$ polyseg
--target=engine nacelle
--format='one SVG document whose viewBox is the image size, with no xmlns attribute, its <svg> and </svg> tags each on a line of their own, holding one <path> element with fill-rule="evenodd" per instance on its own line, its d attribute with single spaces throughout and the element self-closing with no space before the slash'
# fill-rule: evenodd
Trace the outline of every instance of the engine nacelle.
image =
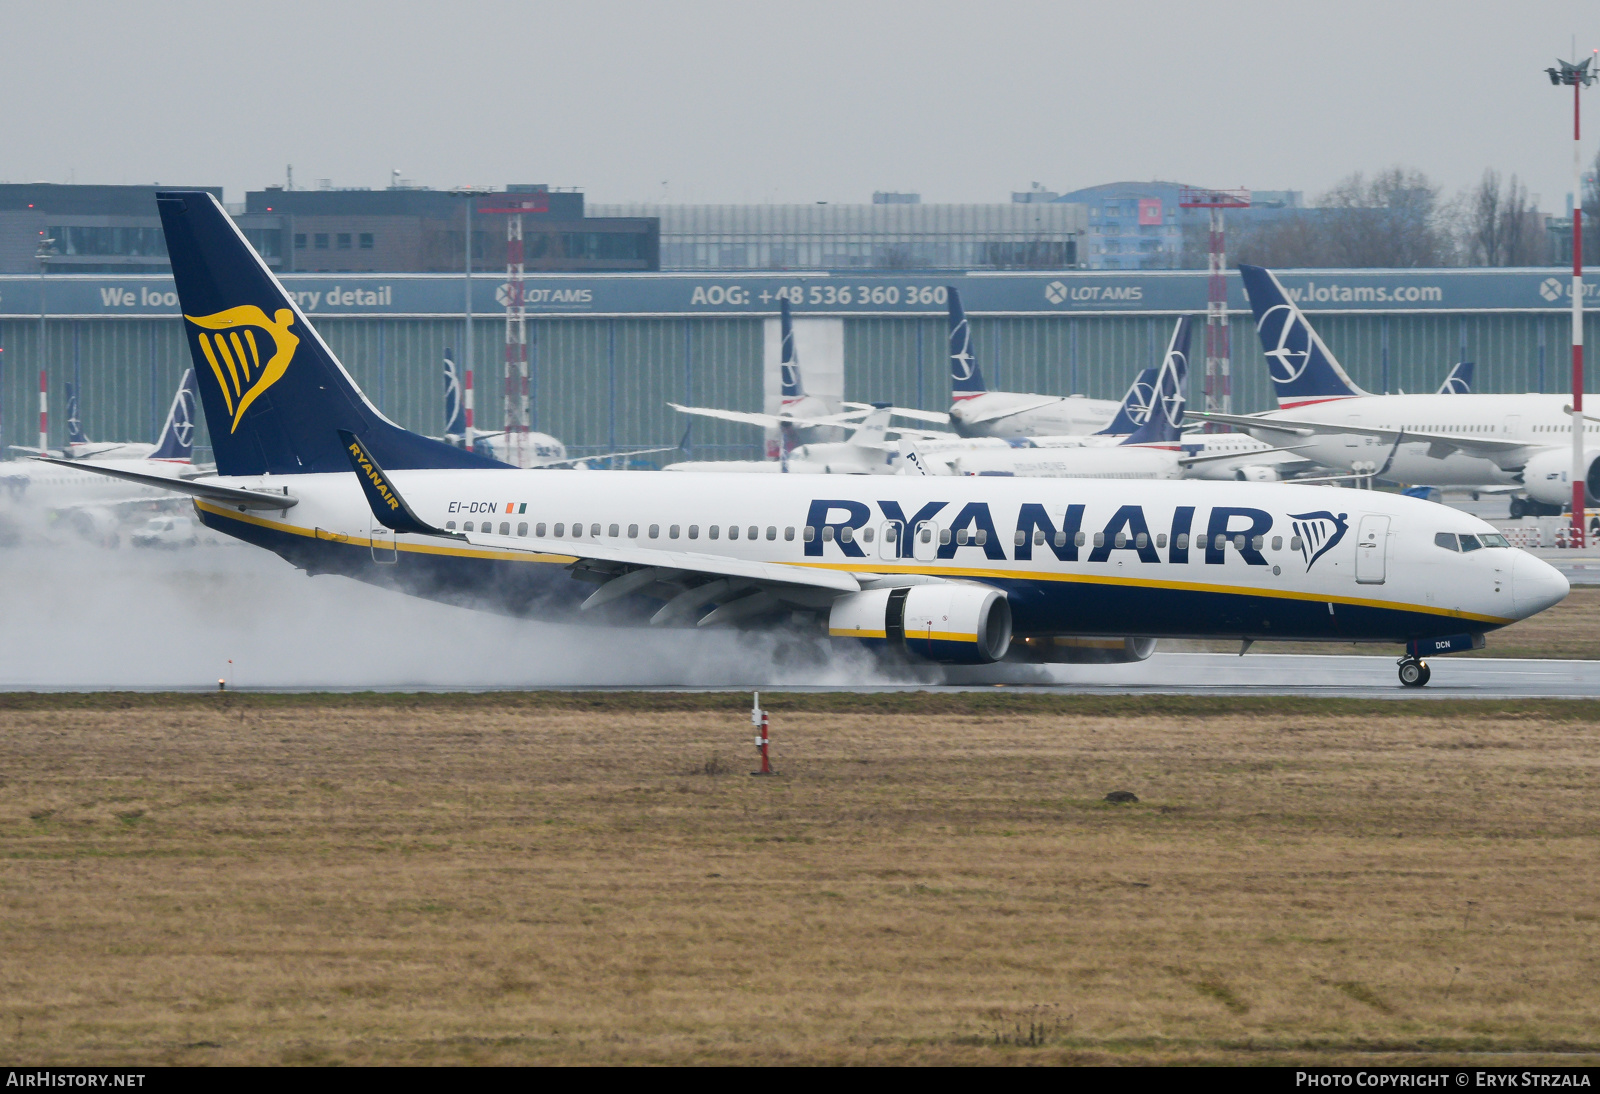
<svg viewBox="0 0 1600 1094">
<path fill-rule="evenodd" d="M 1008 598 L 998 590 L 980 584 L 938 583 L 846 594 L 834 600 L 829 615 L 829 635 L 902 647 L 920 658 L 944 664 L 988 664 L 1005 658 L 1011 643 L 1012 621 Z"/>
<path fill-rule="evenodd" d="M 1235 469 L 1234 476 L 1236 481 L 1257 482 L 1276 482 L 1281 481 L 1282 477 L 1277 467 L 1268 465 L 1249 465 Z"/>
<path fill-rule="evenodd" d="M 1012 643 L 1007 660 L 1016 662 L 1062 664 L 1121 664 L 1142 661 L 1150 657 L 1158 644 L 1155 638 L 1059 636 L 1046 635 L 1021 638 Z"/>
<path fill-rule="evenodd" d="M 1526 493 L 1536 501 L 1557 505 L 1570 503 L 1572 494 L 1571 478 L 1573 465 L 1571 451 L 1564 449 L 1550 449 L 1537 454 L 1527 462 L 1522 473 Z M 1600 451 L 1586 450 L 1583 457 L 1588 504 L 1593 504 L 1600 495 Z"/>
</svg>

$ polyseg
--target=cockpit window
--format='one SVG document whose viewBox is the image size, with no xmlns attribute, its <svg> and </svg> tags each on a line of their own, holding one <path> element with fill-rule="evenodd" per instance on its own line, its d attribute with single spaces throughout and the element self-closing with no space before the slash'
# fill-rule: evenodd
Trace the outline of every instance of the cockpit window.
<svg viewBox="0 0 1600 1094">
<path fill-rule="evenodd" d="M 1479 549 L 1481 545 L 1477 537 L 1473 535 L 1465 534 L 1459 534 L 1460 546 L 1462 552 L 1467 552 Z"/>
<path fill-rule="evenodd" d="M 1435 545 L 1451 551 L 1459 551 L 1456 535 L 1452 533 L 1442 532 L 1435 535 Z"/>
<path fill-rule="evenodd" d="M 1480 535 L 1481 541 L 1485 547 L 1490 547 L 1509 548 L 1509 543 L 1504 535 L 1489 533 Z"/>
</svg>

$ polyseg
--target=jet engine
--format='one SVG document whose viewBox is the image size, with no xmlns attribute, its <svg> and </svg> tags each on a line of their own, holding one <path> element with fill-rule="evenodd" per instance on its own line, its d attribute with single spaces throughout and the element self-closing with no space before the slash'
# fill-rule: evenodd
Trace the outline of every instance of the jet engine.
<svg viewBox="0 0 1600 1094">
<path fill-rule="evenodd" d="M 1158 641 L 1153 638 L 1067 636 L 1063 635 L 1046 635 L 1021 638 L 1012 643 L 1006 660 L 1015 662 L 1049 664 L 1122 664 L 1146 660 L 1154 651 Z"/>
<path fill-rule="evenodd" d="M 1282 477 L 1277 467 L 1269 465 L 1247 465 L 1235 469 L 1234 474 L 1235 481 L 1260 482 L 1274 482 L 1281 481 Z"/>
<path fill-rule="evenodd" d="M 1538 453 L 1527 462 L 1522 473 L 1526 493 L 1536 501 L 1556 505 L 1569 504 L 1572 494 L 1571 477 L 1573 464 L 1571 452 L 1565 449 L 1551 449 Z M 1592 505 L 1600 494 L 1600 449 L 1584 451 L 1583 461 L 1587 490 L 1587 503 Z"/>
<path fill-rule="evenodd" d="M 842 596 L 833 601 L 829 617 L 829 634 L 834 637 L 852 637 L 901 648 L 920 658 L 944 664 L 988 664 L 1005 658 L 1011 643 L 1012 622 L 1009 602 L 1004 593 L 986 585 L 951 582 L 866 591 Z"/>
</svg>

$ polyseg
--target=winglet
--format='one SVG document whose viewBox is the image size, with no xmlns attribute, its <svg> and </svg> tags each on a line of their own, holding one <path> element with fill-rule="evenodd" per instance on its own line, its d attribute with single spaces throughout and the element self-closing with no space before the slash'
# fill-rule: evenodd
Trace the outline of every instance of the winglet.
<svg viewBox="0 0 1600 1094">
<path fill-rule="evenodd" d="M 415 515 L 361 440 L 348 430 L 339 430 L 338 434 L 375 518 L 382 524 L 397 532 L 428 535 L 447 536 L 452 534 L 427 524 Z"/>
</svg>

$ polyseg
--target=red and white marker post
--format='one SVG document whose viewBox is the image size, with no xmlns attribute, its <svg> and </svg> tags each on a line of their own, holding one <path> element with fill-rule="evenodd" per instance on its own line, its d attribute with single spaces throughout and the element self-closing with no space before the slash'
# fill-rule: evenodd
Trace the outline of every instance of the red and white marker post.
<svg viewBox="0 0 1600 1094">
<path fill-rule="evenodd" d="M 759 771 L 752 772 L 752 776 L 772 776 L 777 774 L 770 766 L 768 749 L 770 744 L 768 714 L 759 707 L 759 691 L 753 694 L 751 721 L 755 732 L 754 742 L 760 754 L 761 766 Z"/>
</svg>

